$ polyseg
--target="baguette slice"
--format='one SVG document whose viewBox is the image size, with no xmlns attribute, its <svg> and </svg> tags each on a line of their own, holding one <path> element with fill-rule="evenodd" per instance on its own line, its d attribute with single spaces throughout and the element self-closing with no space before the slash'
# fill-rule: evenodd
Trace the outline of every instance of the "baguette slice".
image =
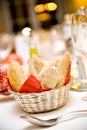
<svg viewBox="0 0 87 130">
<path fill-rule="evenodd" d="M 39 76 L 38 76 L 41 83 L 42 88 L 55 88 L 57 84 L 57 72 L 58 74 L 57 69 L 53 64 L 53 66 L 51 65 L 50 67 L 49 63 L 47 66 L 46 64 L 44 68 L 43 66 L 43 68 L 39 74 Z"/>
<path fill-rule="evenodd" d="M 31 74 L 37 77 L 37 76 L 40 72 L 42 68 L 43 68 L 45 64 L 41 58 L 36 55 L 32 55 L 32 56 L 29 62 L 29 70 Z"/>
<path fill-rule="evenodd" d="M 61 59 L 57 67 L 58 73 L 57 77 L 58 83 L 57 87 L 63 86 L 65 82 L 66 78 L 67 75 L 70 68 L 71 62 L 71 57 L 69 52 L 66 52 Z"/>
<path fill-rule="evenodd" d="M 53 66 L 57 67 L 60 61 L 57 57 L 56 59 L 53 60 L 48 63 L 48 66 Z"/>
<path fill-rule="evenodd" d="M 23 65 L 18 65 L 20 64 L 16 61 L 12 61 L 9 63 L 8 72 L 7 73 L 9 81 L 11 85 L 12 89 L 13 90 L 17 92 L 19 91 L 22 85 L 28 77 L 29 75 L 29 71 L 27 67 Z"/>
</svg>

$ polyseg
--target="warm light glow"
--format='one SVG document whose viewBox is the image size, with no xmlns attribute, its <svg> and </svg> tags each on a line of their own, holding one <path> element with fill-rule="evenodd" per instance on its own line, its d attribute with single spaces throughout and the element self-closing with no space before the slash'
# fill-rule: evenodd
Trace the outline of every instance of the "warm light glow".
<svg viewBox="0 0 87 130">
<path fill-rule="evenodd" d="M 87 6 L 87 0 L 74 0 L 74 3 L 76 10 L 81 6 Z"/>
<path fill-rule="evenodd" d="M 40 21 L 46 21 L 50 19 L 51 17 L 51 15 L 47 13 L 40 13 L 42 14 L 38 14 L 37 17 Z"/>
<path fill-rule="evenodd" d="M 38 4 L 40 5 L 36 5 L 34 8 L 35 12 L 40 13 L 45 11 L 45 7 L 44 4 Z"/>
<path fill-rule="evenodd" d="M 26 27 L 22 30 L 22 34 L 25 36 L 29 36 L 30 34 L 31 28 L 27 27 Z"/>
<path fill-rule="evenodd" d="M 73 84 L 71 88 L 75 90 L 76 89 L 77 91 L 78 87 L 75 83 L 74 86 Z"/>
<path fill-rule="evenodd" d="M 57 4 L 53 2 L 49 2 L 51 3 L 46 3 L 45 6 L 46 10 L 49 11 L 53 11 L 57 9 Z"/>
<path fill-rule="evenodd" d="M 58 6 L 57 5 L 56 3 L 52 2 L 49 3 L 36 5 L 34 8 L 35 12 L 37 13 L 41 13 L 47 10 L 48 11 L 52 11 L 56 10 Z"/>
<path fill-rule="evenodd" d="M 82 10 L 86 7 L 83 6 L 81 6 L 80 9 Z"/>
</svg>

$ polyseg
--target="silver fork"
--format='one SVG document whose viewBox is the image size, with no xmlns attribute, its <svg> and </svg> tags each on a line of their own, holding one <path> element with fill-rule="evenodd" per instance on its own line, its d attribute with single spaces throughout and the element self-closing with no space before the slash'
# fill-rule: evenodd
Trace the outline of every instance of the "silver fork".
<svg viewBox="0 0 87 130">
<path fill-rule="evenodd" d="M 27 120 L 29 122 L 35 125 L 43 126 L 47 127 L 45 126 L 51 126 L 61 122 L 67 121 L 78 118 L 82 117 L 86 117 L 87 115 L 87 110 L 75 110 L 77 111 L 72 111 L 68 113 L 63 114 L 55 118 L 46 120 L 38 118 L 34 116 L 30 115 L 21 115 L 20 117 Z"/>
</svg>

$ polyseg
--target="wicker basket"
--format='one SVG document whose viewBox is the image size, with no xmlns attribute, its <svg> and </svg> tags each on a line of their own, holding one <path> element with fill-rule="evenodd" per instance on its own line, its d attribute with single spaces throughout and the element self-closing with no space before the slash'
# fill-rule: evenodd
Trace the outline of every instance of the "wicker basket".
<svg viewBox="0 0 87 130">
<path fill-rule="evenodd" d="M 31 113 L 37 113 L 46 112 L 57 109 L 63 106 L 67 101 L 69 93 L 70 87 L 71 86 L 70 83 L 68 84 L 65 86 L 64 86 L 51 90 L 38 93 L 21 93 L 15 92 L 11 90 L 9 90 L 11 91 L 9 92 L 13 94 L 15 98 L 21 106 L 22 107 L 24 111 Z"/>
</svg>

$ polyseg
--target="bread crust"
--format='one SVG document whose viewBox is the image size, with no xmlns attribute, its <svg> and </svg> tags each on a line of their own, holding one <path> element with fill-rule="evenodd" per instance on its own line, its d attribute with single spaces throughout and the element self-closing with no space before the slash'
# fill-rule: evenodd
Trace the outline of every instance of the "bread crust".
<svg viewBox="0 0 87 130">
<path fill-rule="evenodd" d="M 18 65 L 20 64 L 16 61 L 12 61 L 9 63 L 8 72 L 7 72 L 9 80 L 13 90 L 17 92 L 19 92 L 19 91 L 21 88 L 23 84 L 31 74 L 32 75 L 34 76 L 40 81 L 42 89 L 43 88 L 49 88 L 54 89 L 54 88 L 63 86 L 66 80 L 67 75 L 69 71 L 71 63 L 71 56 L 69 52 L 67 52 L 61 57 L 63 58 L 59 59 L 58 58 L 53 60 L 46 64 L 45 63 L 41 58 L 35 55 L 32 56 L 29 62 L 29 68 L 28 68 L 24 65 Z"/>
<path fill-rule="evenodd" d="M 57 83 L 57 72 L 58 74 L 57 69 L 56 67 L 52 65 L 53 66 L 46 65 L 39 74 L 39 79 L 41 83 L 41 86 L 44 88 L 55 88 Z"/>
<path fill-rule="evenodd" d="M 29 69 L 30 73 L 36 76 L 37 78 L 37 76 L 40 72 L 42 68 L 43 68 L 45 64 L 42 59 L 38 56 L 33 54 L 29 61 Z"/>
<path fill-rule="evenodd" d="M 69 52 L 66 52 L 61 59 L 57 67 L 58 73 L 57 78 L 58 76 L 58 82 L 57 87 L 59 87 L 63 85 L 64 85 L 68 71 L 70 67 L 71 63 L 71 57 Z"/>
<path fill-rule="evenodd" d="M 29 71 L 27 67 L 23 65 L 19 65 L 19 63 L 15 61 L 11 61 L 9 64 L 8 70 L 7 73 L 9 80 L 10 83 L 13 90 L 17 92 L 18 92 L 25 81 L 28 77 L 29 75 Z"/>
</svg>

